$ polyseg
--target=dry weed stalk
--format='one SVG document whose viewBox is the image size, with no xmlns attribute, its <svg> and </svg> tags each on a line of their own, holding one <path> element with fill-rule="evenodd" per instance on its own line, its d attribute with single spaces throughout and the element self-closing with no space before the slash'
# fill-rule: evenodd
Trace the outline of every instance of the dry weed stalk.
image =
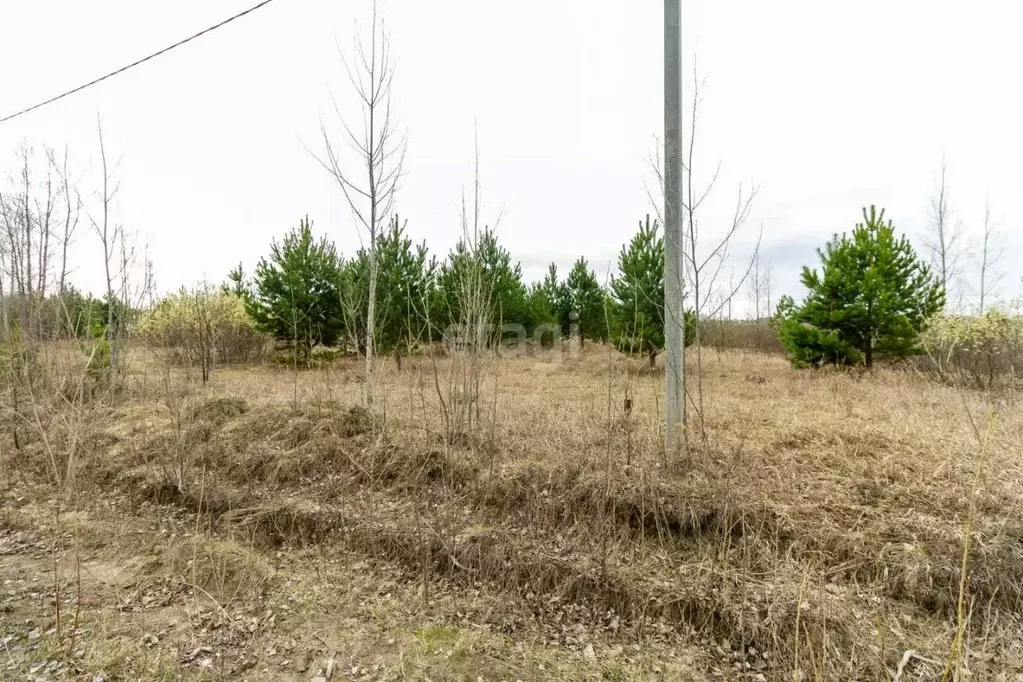
<svg viewBox="0 0 1023 682">
<path fill-rule="evenodd" d="M 964 537 L 956 609 L 956 618 L 954 636 L 942 674 L 942 682 L 961 679 L 966 652 L 964 641 L 968 621 L 967 604 L 967 592 L 970 570 L 970 565 L 977 501 L 978 488 L 982 485 L 985 464 L 996 418 L 994 410 L 990 413 L 986 430 L 983 435 L 979 431 L 964 399 L 963 407 L 978 442 L 979 452 L 975 465 L 975 471 L 970 488 L 968 508 L 963 530 Z"/>
</svg>

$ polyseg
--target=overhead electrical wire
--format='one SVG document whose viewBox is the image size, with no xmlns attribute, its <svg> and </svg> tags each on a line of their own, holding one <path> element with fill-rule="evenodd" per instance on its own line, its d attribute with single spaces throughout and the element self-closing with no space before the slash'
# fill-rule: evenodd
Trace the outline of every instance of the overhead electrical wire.
<svg viewBox="0 0 1023 682">
<path fill-rule="evenodd" d="M 273 2 L 273 0 L 265 0 L 218 23 L 173 44 L 116 70 L 44 101 L 8 115 L 0 119 L 1 124 L 55 102 L 122 73 L 209 33 L 253 12 Z"/>
</svg>

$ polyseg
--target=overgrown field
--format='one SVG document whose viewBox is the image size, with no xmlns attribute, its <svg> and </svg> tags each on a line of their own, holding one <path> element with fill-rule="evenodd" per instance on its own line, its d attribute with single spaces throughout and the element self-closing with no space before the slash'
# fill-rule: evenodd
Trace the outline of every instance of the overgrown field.
<svg viewBox="0 0 1023 682">
<path fill-rule="evenodd" d="M 595 344 L 582 353 L 533 354 L 485 361 L 479 399 L 451 389 L 452 358 L 421 356 L 379 366 L 374 410 L 360 408 L 360 366 L 350 358 L 305 371 L 267 365 L 217 368 L 209 384 L 139 352 L 122 387 L 76 404 L 58 390 L 20 393 L 17 411 L 0 412 L 0 678 L 84 679 L 781 680 L 1018 680 L 1023 672 L 1023 412 L 1013 400 L 936 385 L 906 373 L 793 371 L 781 357 L 704 349 L 705 426 L 690 409 L 690 450 L 683 459 L 664 455 L 662 434 L 663 372 Z"/>
</svg>

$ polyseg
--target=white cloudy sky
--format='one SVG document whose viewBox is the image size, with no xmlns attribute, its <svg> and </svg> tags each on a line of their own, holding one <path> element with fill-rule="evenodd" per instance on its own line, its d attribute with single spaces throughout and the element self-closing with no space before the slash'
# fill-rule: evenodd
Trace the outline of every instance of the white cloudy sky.
<svg viewBox="0 0 1023 682">
<path fill-rule="evenodd" d="M 726 226 L 739 183 L 760 185 L 749 228 L 734 245 L 736 268 L 762 222 L 764 259 L 774 262 L 776 293 L 798 293 L 798 265 L 813 261 L 813 250 L 834 232 L 851 228 L 864 204 L 883 204 L 898 227 L 916 238 L 926 226 L 928 200 L 944 153 L 947 157 L 953 209 L 968 231 L 979 229 L 987 193 L 1012 243 L 1023 224 L 1023 127 L 1021 4 L 1005 1 L 867 0 L 858 2 L 683 0 L 687 101 L 694 55 L 706 83 L 697 139 L 697 184 L 708 181 L 719 161 L 722 170 L 701 222 L 708 235 Z M 654 183 L 648 160 L 662 129 L 662 3 L 657 0 L 385 0 L 384 7 L 397 58 L 396 108 L 408 135 L 407 173 L 397 205 L 413 236 L 443 255 L 458 238 L 460 191 L 471 179 L 474 120 L 478 122 L 486 216 L 501 216 L 500 237 L 533 279 L 553 260 L 564 267 L 583 254 L 603 276 L 649 206 L 646 188 Z M 306 214 L 347 253 L 359 246 L 353 220 L 336 188 L 303 147 L 317 147 L 320 116 L 330 122 L 330 91 L 348 111 L 357 111 L 334 46 L 350 47 L 355 18 L 366 17 L 370 0 L 277 0 L 254 14 L 121 76 L 0 126 L 0 167 L 11 167 L 19 140 L 64 147 L 84 171 L 90 198 L 96 186 L 96 114 L 101 112 L 111 154 L 121 158 L 117 219 L 150 244 L 159 286 L 164 291 L 207 277 L 218 282 L 239 259 L 250 269 L 270 243 Z M 106 72 L 254 4 L 254 0 L 92 0 L 0 0 L 0 117 Z M 97 240 L 83 232 L 76 249 L 76 283 L 98 291 Z M 1019 293 L 1023 244 L 1015 244 L 1007 261 L 1001 294 Z"/>
</svg>

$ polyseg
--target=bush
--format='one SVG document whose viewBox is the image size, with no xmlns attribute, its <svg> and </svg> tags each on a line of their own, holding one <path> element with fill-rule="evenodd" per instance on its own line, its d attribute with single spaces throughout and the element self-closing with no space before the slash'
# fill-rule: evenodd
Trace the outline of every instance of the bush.
<svg viewBox="0 0 1023 682">
<path fill-rule="evenodd" d="M 345 355 L 345 351 L 342 348 L 318 346 L 312 349 L 311 356 L 311 362 L 315 364 L 329 364 L 334 362 Z"/>
<path fill-rule="evenodd" d="M 945 382 L 984 388 L 1013 385 L 1017 378 L 1023 376 L 1023 315 L 1013 314 L 997 309 L 992 309 L 979 316 L 939 316 L 932 319 L 923 334 L 921 340 L 927 355 L 918 366 L 926 373 Z"/>
<path fill-rule="evenodd" d="M 21 341 L 18 325 L 14 325 L 11 331 L 11 338 L 6 341 L 0 336 L 0 378 L 4 378 L 9 374 L 14 375 L 20 367 L 27 352 L 25 345 Z"/>
<path fill-rule="evenodd" d="M 174 362 L 209 368 L 215 363 L 225 364 L 251 361 L 261 358 L 266 345 L 266 338 L 256 330 L 254 323 L 247 313 L 243 299 L 233 292 L 213 291 L 204 289 L 192 292 L 182 291 L 159 302 L 152 311 L 144 315 L 139 325 L 139 331 L 151 345 L 168 351 Z"/>
</svg>

